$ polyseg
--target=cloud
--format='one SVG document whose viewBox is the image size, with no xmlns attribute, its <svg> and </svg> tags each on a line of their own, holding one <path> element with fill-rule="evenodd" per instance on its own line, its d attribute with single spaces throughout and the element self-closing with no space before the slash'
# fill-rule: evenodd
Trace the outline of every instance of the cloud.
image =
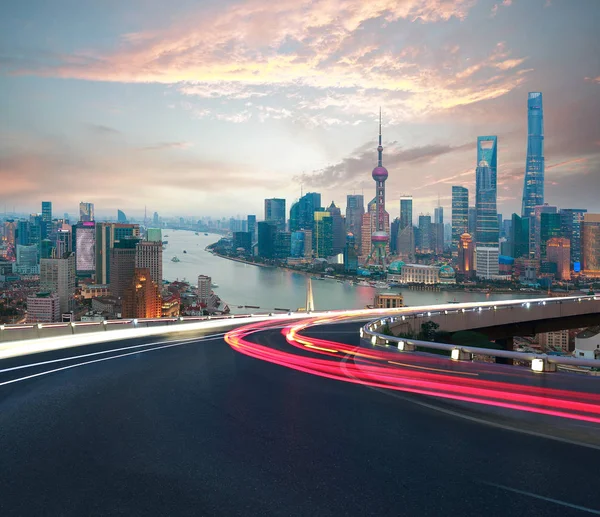
<svg viewBox="0 0 600 517">
<path fill-rule="evenodd" d="M 188 142 L 163 142 L 152 145 L 141 148 L 144 150 L 156 150 L 179 149 L 187 149 L 193 145 L 192 143 Z"/>
<path fill-rule="evenodd" d="M 334 188 L 343 186 L 347 187 L 359 178 L 370 177 L 370 172 L 376 164 L 376 144 L 368 142 L 354 151 L 351 155 L 332 165 L 309 174 L 304 174 L 294 178 L 294 182 L 301 183 L 317 188 L 321 187 Z M 422 164 L 431 162 L 440 156 L 473 148 L 472 143 L 456 146 L 433 144 L 409 148 L 400 148 L 394 143 L 384 150 L 384 164 L 389 170 L 410 164 Z M 431 182 L 430 185 L 440 182 L 442 180 Z"/>
<path fill-rule="evenodd" d="M 88 126 L 89 130 L 96 134 L 111 135 L 121 134 L 122 133 L 118 130 L 114 128 L 108 126 L 96 124 L 88 124 Z"/>
<path fill-rule="evenodd" d="M 588 82 L 597 83 L 595 84 L 600 84 L 600 76 L 596 76 L 598 77 L 585 77 L 585 81 Z"/>
</svg>

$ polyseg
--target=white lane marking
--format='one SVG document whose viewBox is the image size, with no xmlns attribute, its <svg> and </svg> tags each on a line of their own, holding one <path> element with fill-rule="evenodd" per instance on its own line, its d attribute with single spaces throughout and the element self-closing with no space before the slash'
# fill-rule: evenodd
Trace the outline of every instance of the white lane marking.
<svg viewBox="0 0 600 517">
<path fill-rule="evenodd" d="M 183 343 L 176 343 L 152 348 L 143 350 L 136 350 L 136 351 L 109 357 L 83 362 L 54 369 L 7 381 L 0 383 L 0 387 L 6 385 L 15 383 L 53 373 L 79 367 L 86 365 L 110 360 L 143 353 L 190 344 L 192 342 L 185 342 Z M 209 341 L 213 339 L 222 339 L 220 338 L 208 338 L 201 341 Z"/>
<path fill-rule="evenodd" d="M 399 392 L 395 390 L 390 390 L 367 385 L 360 383 L 364 386 L 370 389 L 378 391 L 388 396 L 394 397 L 429 409 L 477 423 L 487 425 L 505 430 L 526 434 L 532 436 L 553 440 L 572 445 L 580 446 L 598 450 L 600 450 L 600 446 L 577 441 L 519 428 L 495 422 L 481 418 L 469 416 L 459 412 L 439 407 L 435 405 L 416 400 L 409 396 L 403 395 Z M 346 376 L 361 381 L 347 370 L 345 363 L 353 356 L 347 354 L 340 360 L 341 368 Z"/>
<path fill-rule="evenodd" d="M 596 515 L 600 515 L 600 511 L 590 508 L 578 505 L 573 504 L 563 501 L 543 496 L 533 493 L 506 486 L 499 484 L 483 481 L 478 481 L 483 484 L 530 497 L 549 502 L 570 508 L 579 510 L 590 513 Z"/>
<path fill-rule="evenodd" d="M 220 337 L 224 335 L 224 333 L 220 333 L 216 334 L 211 334 L 204 336 L 200 336 L 183 340 L 179 339 L 174 340 L 160 341 L 149 343 L 124 347 L 91 353 L 45 361 L 12 367 L 10 368 L 1 369 L 0 374 L 21 369 L 50 364 L 100 355 L 127 350 L 132 350 L 138 348 L 146 347 L 163 344 L 175 343 L 179 343 L 183 344 L 189 342 L 210 337 Z"/>
</svg>

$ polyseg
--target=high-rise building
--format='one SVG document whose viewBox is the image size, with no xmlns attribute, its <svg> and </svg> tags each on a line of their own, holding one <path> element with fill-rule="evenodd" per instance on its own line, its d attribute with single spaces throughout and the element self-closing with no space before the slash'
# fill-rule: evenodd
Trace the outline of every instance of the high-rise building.
<svg viewBox="0 0 600 517">
<path fill-rule="evenodd" d="M 310 230 L 300 230 L 292 232 L 291 237 L 291 252 L 290 256 L 293 258 L 301 258 L 305 257 L 306 247 L 306 232 Z"/>
<path fill-rule="evenodd" d="M 548 241 L 553 238 L 561 236 L 561 217 L 559 213 L 541 213 L 540 232 L 540 260 L 546 260 L 546 250 Z"/>
<path fill-rule="evenodd" d="M 290 208 L 290 212 L 289 221 L 288 225 L 291 232 L 296 232 L 301 228 L 300 221 L 300 201 L 294 202 Z"/>
<path fill-rule="evenodd" d="M 347 195 L 346 218 L 346 227 L 347 231 L 353 234 L 357 248 L 360 250 L 362 241 L 362 226 L 363 216 L 365 212 L 364 201 L 364 196 L 355 194 L 351 195 Z"/>
<path fill-rule="evenodd" d="M 19 220 L 17 222 L 15 234 L 15 241 L 17 245 L 27 246 L 31 244 L 31 226 L 29 221 L 25 220 Z"/>
<path fill-rule="evenodd" d="M 60 322 L 60 303 L 58 295 L 56 293 L 46 292 L 40 292 L 27 297 L 27 323 L 45 323 Z"/>
<path fill-rule="evenodd" d="M 473 278 L 474 274 L 475 245 L 470 234 L 464 232 L 459 239 L 458 248 L 458 269 L 465 279 L 469 279 Z"/>
<path fill-rule="evenodd" d="M 336 206 L 333 200 L 327 209 L 332 219 L 332 230 L 333 234 L 332 255 L 336 255 L 343 252 L 346 242 L 346 238 L 345 223 L 340 208 Z"/>
<path fill-rule="evenodd" d="M 346 273 L 355 274 L 358 269 L 358 254 L 357 249 L 356 240 L 353 234 L 350 231 L 347 235 L 346 242 L 344 250 L 344 270 Z"/>
<path fill-rule="evenodd" d="M 400 228 L 403 229 L 409 226 L 412 227 L 413 225 L 413 201 L 412 196 L 408 195 L 404 195 L 400 197 Z"/>
<path fill-rule="evenodd" d="M 125 239 L 114 242 L 114 246 L 110 250 L 110 270 L 109 281 L 111 294 L 118 298 L 122 298 L 126 288 L 130 283 L 134 274 L 136 259 L 136 247 L 139 240 L 133 239 Z"/>
<path fill-rule="evenodd" d="M 291 250 L 291 233 L 286 231 L 276 232 L 275 236 L 274 251 L 274 258 L 278 259 L 283 260 L 290 256 Z"/>
<path fill-rule="evenodd" d="M 529 244 L 530 226 L 531 218 L 527 217 L 523 218 L 513 212 L 512 219 L 510 239 L 511 249 L 511 256 L 516 259 L 523 257 L 529 257 Z"/>
<path fill-rule="evenodd" d="M 38 263 L 38 250 L 37 246 L 33 245 L 24 245 L 16 244 L 16 262 L 17 266 L 22 267 L 35 267 Z"/>
<path fill-rule="evenodd" d="M 386 261 L 387 253 L 389 249 L 389 215 L 385 209 L 385 183 L 388 177 L 388 171 L 382 164 L 382 158 L 383 152 L 381 128 L 381 111 L 380 109 L 379 124 L 379 144 L 377 148 L 378 154 L 378 163 L 372 172 L 372 176 L 376 184 L 376 208 L 375 213 L 376 231 L 371 234 L 371 252 L 366 262 L 373 260 L 375 263 L 383 266 Z"/>
<path fill-rule="evenodd" d="M 41 216 L 43 221 L 49 225 L 52 221 L 52 202 L 48 201 L 42 201 L 42 212 Z"/>
<path fill-rule="evenodd" d="M 56 239 L 55 253 L 55 257 L 61 258 L 65 253 L 73 251 L 72 247 L 72 235 L 71 230 L 67 229 L 58 229 Z"/>
<path fill-rule="evenodd" d="M 494 277 L 499 275 L 499 248 L 497 244 L 496 246 L 476 246 L 476 272 L 478 278 L 487 279 L 491 279 Z"/>
<path fill-rule="evenodd" d="M 74 307 L 74 303 L 76 270 L 75 257 L 72 252 L 68 252 L 58 258 L 44 258 L 40 259 L 40 286 L 42 290 L 57 293 L 59 300 L 60 311 L 65 314 L 72 311 Z"/>
<path fill-rule="evenodd" d="M 279 198 L 272 198 L 270 199 L 265 199 L 265 222 L 270 222 L 275 224 L 277 230 L 281 231 L 285 231 L 286 225 L 286 200 Z"/>
<path fill-rule="evenodd" d="M 558 280 L 570 280 L 571 249 L 569 240 L 565 238 L 553 237 L 547 241 L 546 254 L 546 260 L 551 263 L 556 264 L 557 271 L 556 276 Z"/>
<path fill-rule="evenodd" d="M 93 203 L 84 202 L 80 202 L 79 207 L 80 218 L 80 222 L 94 222 L 94 207 Z"/>
<path fill-rule="evenodd" d="M 96 235 L 95 224 L 92 220 L 87 222 L 80 222 L 73 226 L 73 236 L 77 275 L 81 277 L 90 277 L 95 273 L 96 261 L 95 249 Z"/>
<path fill-rule="evenodd" d="M 403 228 L 399 228 L 397 239 L 397 254 L 400 260 L 404 261 L 406 263 L 414 263 L 415 259 L 415 239 L 414 228 L 411 223 Z M 402 217 L 401 221 L 400 225 L 402 225 Z"/>
<path fill-rule="evenodd" d="M 468 189 L 461 186 L 452 186 L 452 249 L 453 253 L 457 253 L 458 249 L 458 244 L 463 234 L 467 233 L 468 229 L 468 222 L 469 202 Z"/>
<path fill-rule="evenodd" d="M 303 229 L 313 230 L 314 222 L 314 213 L 321 208 L 321 193 L 309 192 L 300 197 L 300 199 L 294 204 L 290 213 L 290 231 L 295 231 Z"/>
<path fill-rule="evenodd" d="M 544 154 L 544 138 L 542 92 L 529 92 L 527 101 L 528 121 L 527 153 L 522 205 L 522 217 L 533 217 L 534 213 L 534 207 L 539 206 L 544 204 L 544 175 L 545 171 Z"/>
<path fill-rule="evenodd" d="M 198 275 L 198 296 L 200 303 L 201 303 L 207 306 L 212 293 L 211 287 L 212 285 L 212 281 L 211 277 L 204 275 Z"/>
<path fill-rule="evenodd" d="M 477 214 L 476 207 L 469 207 L 468 210 L 468 232 L 474 239 L 476 230 Z"/>
<path fill-rule="evenodd" d="M 146 240 L 152 242 L 158 242 L 162 243 L 162 230 L 159 228 L 148 228 L 146 231 Z"/>
<path fill-rule="evenodd" d="M 571 268 L 573 269 L 575 263 L 581 263 L 581 229 L 585 213 L 587 213 L 587 209 L 561 209 L 559 213 L 561 214 L 561 235 L 569 240 L 571 244 Z"/>
<path fill-rule="evenodd" d="M 256 219 L 256 215 L 248 215 L 247 218 L 247 231 L 251 233 L 252 243 L 254 244 L 257 240 L 257 232 Z"/>
<path fill-rule="evenodd" d="M 496 203 L 497 195 L 497 136 L 492 136 L 478 137 L 477 144 L 476 192 L 476 245 L 484 247 L 497 247 L 499 241 Z"/>
<path fill-rule="evenodd" d="M 325 258 L 330 257 L 333 253 L 333 220 L 330 213 L 326 211 L 316 211 L 314 214 L 314 226 L 313 243 L 316 258 Z"/>
<path fill-rule="evenodd" d="M 250 253 L 252 245 L 252 237 L 250 232 L 238 232 L 233 232 L 233 247 L 237 250 L 242 249 L 246 253 Z"/>
<path fill-rule="evenodd" d="M 123 298 L 122 309 L 122 314 L 123 318 L 160 318 L 162 315 L 162 301 L 159 288 L 151 277 L 150 270 L 146 268 L 135 268 L 133 277 L 125 289 Z"/>
<path fill-rule="evenodd" d="M 390 242 L 389 246 L 390 248 L 390 252 L 392 255 L 396 255 L 398 251 L 398 237 L 400 230 L 400 218 L 396 217 L 391 223 L 390 238 Z"/>
<path fill-rule="evenodd" d="M 266 222 L 258 222 L 257 226 L 258 230 L 258 256 L 267 259 L 273 259 L 275 252 L 275 236 L 277 232 L 276 225 L 271 223 L 264 221 Z"/>
<path fill-rule="evenodd" d="M 541 217 L 543 213 L 552 214 L 557 214 L 557 207 L 545 204 L 533 207 L 533 215 L 530 222 L 530 254 L 534 256 L 534 258 L 540 260 L 541 256 Z"/>
<path fill-rule="evenodd" d="M 155 211 L 153 215 L 153 226 L 158 228 L 161 226 L 158 212 Z"/>
<path fill-rule="evenodd" d="M 147 269 L 150 273 L 151 279 L 157 286 L 159 290 L 162 290 L 163 273 L 162 266 L 162 257 L 163 251 L 161 242 L 141 241 L 137 243 L 136 249 L 135 264 L 136 269 Z"/>
<path fill-rule="evenodd" d="M 416 246 L 420 251 L 422 253 L 429 253 L 433 251 L 432 240 L 432 225 L 431 216 L 429 215 L 419 214 L 419 240 L 416 244 Z"/>
<path fill-rule="evenodd" d="M 592 277 L 600 277 L 600 214 L 595 214 L 585 213 L 582 229 L 582 268 L 584 275 Z"/>
<path fill-rule="evenodd" d="M 127 223 L 127 217 L 125 213 L 121 210 L 117 210 L 117 222 L 120 223 Z"/>
<path fill-rule="evenodd" d="M 95 276 L 96 282 L 102 284 L 109 284 L 111 281 L 111 249 L 114 247 L 115 243 L 120 241 L 134 239 L 133 246 L 135 247 L 140 235 L 139 224 L 111 223 L 96 223 L 95 253 L 95 267 L 96 265 Z"/>
<path fill-rule="evenodd" d="M 432 248 L 436 254 L 442 254 L 444 250 L 444 224 L 443 220 L 444 218 L 442 205 L 434 208 L 434 220 L 432 226 Z"/>
</svg>

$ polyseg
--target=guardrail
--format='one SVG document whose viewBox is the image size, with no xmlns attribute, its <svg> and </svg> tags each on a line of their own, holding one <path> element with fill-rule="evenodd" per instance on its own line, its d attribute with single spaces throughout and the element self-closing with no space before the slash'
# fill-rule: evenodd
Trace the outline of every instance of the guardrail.
<svg viewBox="0 0 600 517">
<path fill-rule="evenodd" d="M 414 352 L 417 347 L 449 351 L 451 355 L 451 360 L 458 361 L 471 361 L 474 355 L 481 355 L 491 357 L 499 357 L 531 362 L 532 370 L 538 372 L 547 372 L 556 371 L 557 365 L 567 365 L 600 368 L 600 360 L 592 359 L 583 359 L 566 356 L 554 356 L 543 354 L 492 349 L 431 342 L 392 336 L 379 332 L 384 326 L 388 326 L 399 321 L 406 321 L 410 319 L 421 319 L 437 315 L 463 314 L 467 312 L 481 312 L 489 310 L 495 311 L 508 309 L 521 308 L 526 310 L 535 305 L 547 306 L 551 304 L 580 303 L 600 300 L 600 296 L 580 296 L 526 300 L 457 304 L 446 304 L 424 308 L 420 307 L 394 315 L 381 318 L 371 321 L 362 327 L 359 332 L 362 341 L 371 345 L 394 346 L 401 352 Z"/>
</svg>

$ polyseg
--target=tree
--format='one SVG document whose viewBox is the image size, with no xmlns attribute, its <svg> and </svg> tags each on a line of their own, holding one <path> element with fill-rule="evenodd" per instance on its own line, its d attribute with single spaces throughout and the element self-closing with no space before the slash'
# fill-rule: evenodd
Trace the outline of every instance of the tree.
<svg viewBox="0 0 600 517">
<path fill-rule="evenodd" d="M 418 339 L 425 341 L 434 341 L 436 331 L 439 329 L 439 324 L 432 321 L 428 321 L 421 324 L 421 331 L 419 332 Z"/>
</svg>

